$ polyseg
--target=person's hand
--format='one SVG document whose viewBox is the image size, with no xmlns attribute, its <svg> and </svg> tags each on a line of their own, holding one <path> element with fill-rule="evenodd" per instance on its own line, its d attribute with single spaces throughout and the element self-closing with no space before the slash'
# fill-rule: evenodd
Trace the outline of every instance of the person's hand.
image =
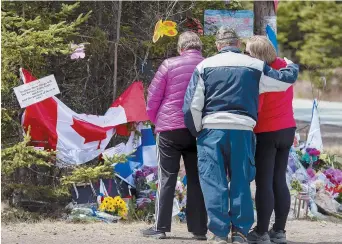
<svg viewBox="0 0 342 244">
<path fill-rule="evenodd" d="M 285 57 L 284 58 L 284 59 L 288 66 L 288 64 L 293 64 L 293 62 Z"/>
</svg>

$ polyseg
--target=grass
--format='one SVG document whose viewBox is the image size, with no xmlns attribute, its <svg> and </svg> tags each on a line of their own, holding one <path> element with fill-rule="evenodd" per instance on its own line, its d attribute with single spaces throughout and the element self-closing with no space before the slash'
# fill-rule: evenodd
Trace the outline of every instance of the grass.
<svg viewBox="0 0 342 244">
<path fill-rule="evenodd" d="M 38 213 L 34 213 L 26 211 L 20 208 L 7 207 L 1 214 L 1 221 L 6 224 L 23 222 L 34 223 L 38 222 L 44 219 L 44 217 Z"/>
<path fill-rule="evenodd" d="M 330 155 L 338 155 L 339 161 L 341 161 L 342 164 L 342 145 L 331 145 L 333 146 L 329 146 L 324 148 L 324 152 Z"/>
</svg>

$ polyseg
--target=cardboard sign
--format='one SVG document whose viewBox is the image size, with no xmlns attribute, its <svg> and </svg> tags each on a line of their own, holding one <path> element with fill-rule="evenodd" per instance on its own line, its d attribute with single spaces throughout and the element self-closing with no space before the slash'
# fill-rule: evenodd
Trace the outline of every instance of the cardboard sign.
<svg viewBox="0 0 342 244">
<path fill-rule="evenodd" d="M 45 77 L 20 86 L 14 88 L 14 91 L 21 108 L 24 108 L 31 105 L 42 101 L 55 95 L 60 93 L 56 80 L 53 74 Z"/>
<path fill-rule="evenodd" d="M 253 36 L 254 15 L 253 11 L 245 10 L 234 11 L 228 10 L 205 10 L 204 15 L 204 31 L 205 35 L 215 35 L 217 30 L 222 26 L 227 26 L 234 29 L 240 38 L 248 38 Z"/>
</svg>

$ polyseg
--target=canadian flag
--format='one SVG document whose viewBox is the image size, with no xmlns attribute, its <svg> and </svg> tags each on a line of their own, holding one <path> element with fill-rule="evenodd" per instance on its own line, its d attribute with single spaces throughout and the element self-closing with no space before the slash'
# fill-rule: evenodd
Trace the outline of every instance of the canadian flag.
<svg viewBox="0 0 342 244">
<path fill-rule="evenodd" d="M 124 123 L 135 122 L 148 120 L 142 82 L 135 82 L 116 100 L 115 100 L 104 116 L 101 116 L 75 113 L 56 97 L 52 97 L 27 107 L 22 117 L 22 125 L 26 132 L 30 126 L 30 135 L 34 146 L 49 149 L 57 150 L 57 158 L 60 163 L 69 164 L 82 164 L 91 160 L 99 156 L 105 149 L 116 130 L 126 134 Z M 19 72 L 24 83 L 28 83 L 38 79 L 23 68 Z"/>
</svg>

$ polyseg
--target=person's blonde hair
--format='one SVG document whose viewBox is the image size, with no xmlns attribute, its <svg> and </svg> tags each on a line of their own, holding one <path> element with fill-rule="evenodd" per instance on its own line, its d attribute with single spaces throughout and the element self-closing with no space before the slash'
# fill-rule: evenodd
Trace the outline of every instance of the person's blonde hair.
<svg viewBox="0 0 342 244">
<path fill-rule="evenodd" d="M 248 39 L 246 46 L 246 50 L 251 56 L 259 59 L 264 61 L 268 64 L 270 64 L 275 60 L 277 56 L 276 51 L 272 44 L 268 39 L 266 36 L 255 35 Z"/>
<path fill-rule="evenodd" d="M 191 31 L 186 31 L 179 36 L 178 40 L 177 51 L 180 53 L 183 49 L 183 51 L 191 49 L 194 49 L 200 51 L 202 50 L 202 43 L 198 35 L 195 33 Z"/>
</svg>

